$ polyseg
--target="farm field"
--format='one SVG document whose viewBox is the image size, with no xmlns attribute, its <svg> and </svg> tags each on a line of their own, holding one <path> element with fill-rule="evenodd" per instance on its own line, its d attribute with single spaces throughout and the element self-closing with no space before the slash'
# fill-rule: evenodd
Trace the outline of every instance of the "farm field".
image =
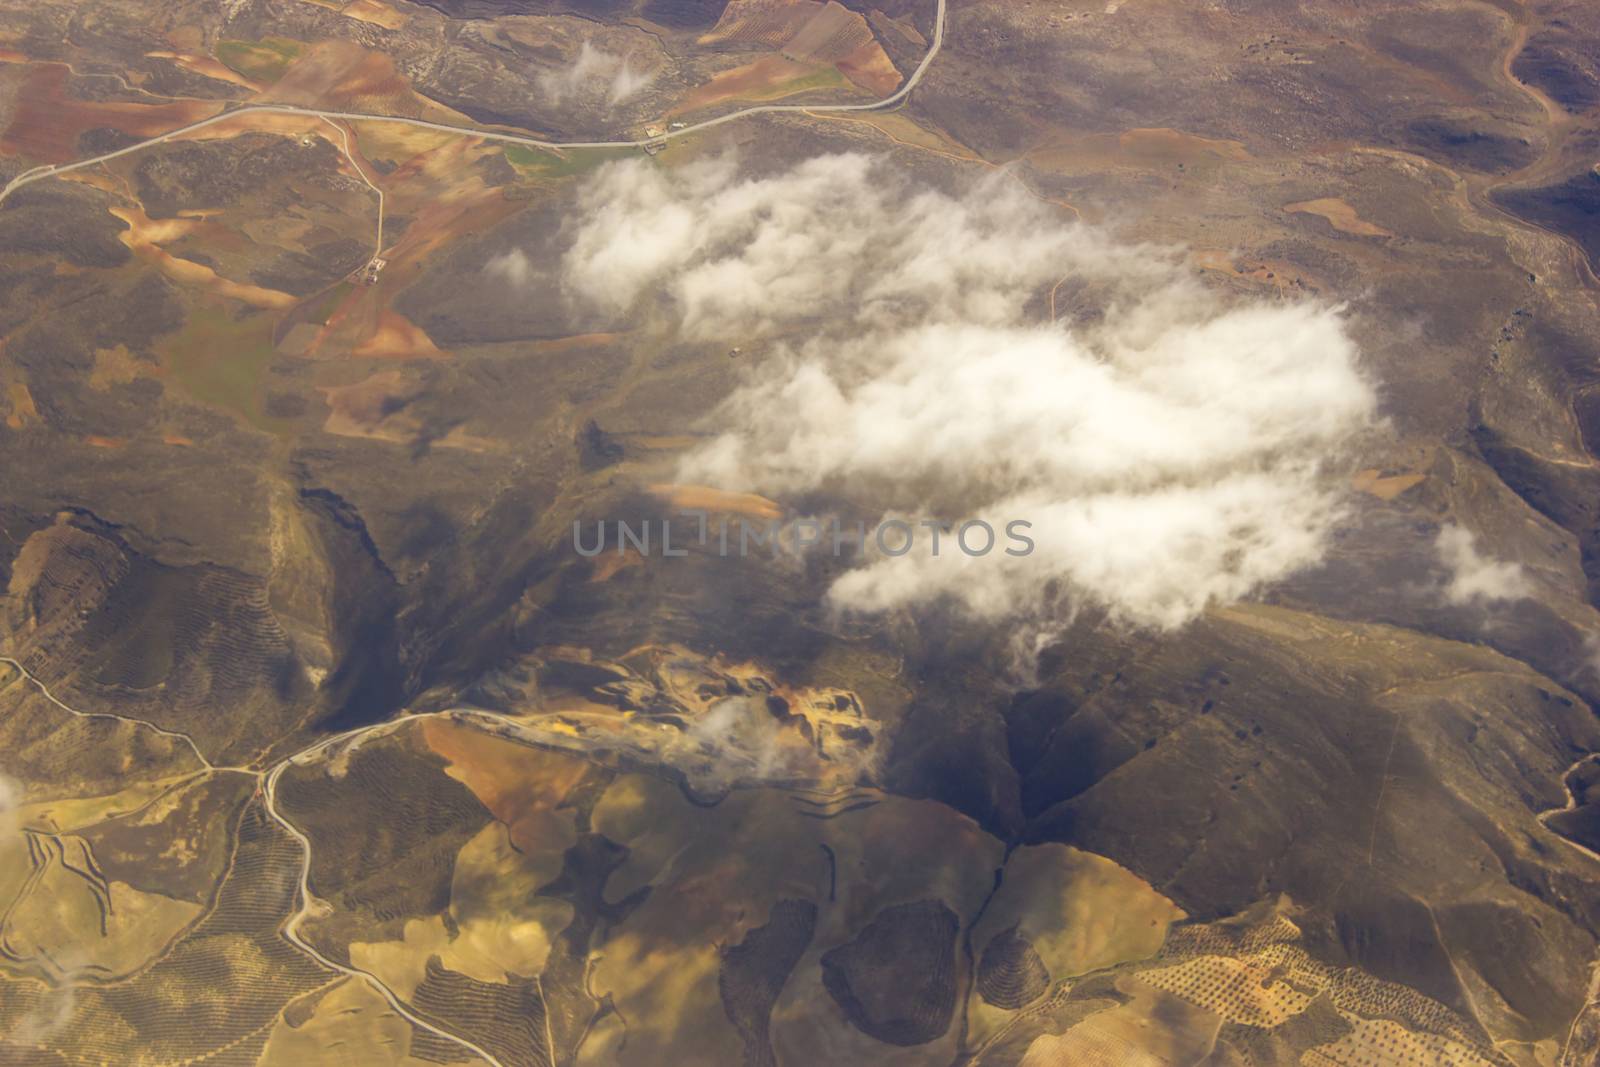
<svg viewBox="0 0 1600 1067">
<path fill-rule="evenodd" d="M 1591 1067 L 1600 1053 L 1600 253 L 1596 232 L 1600 14 L 1568 0 L 1331 5 L 1163 0 L 229 0 L 0 0 L 0 1064 L 583 1067 Z"/>
</svg>

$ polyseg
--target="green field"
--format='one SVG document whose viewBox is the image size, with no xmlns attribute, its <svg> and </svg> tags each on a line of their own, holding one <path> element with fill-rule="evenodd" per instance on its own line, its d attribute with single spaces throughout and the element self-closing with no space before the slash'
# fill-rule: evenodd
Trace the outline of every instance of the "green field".
<svg viewBox="0 0 1600 1067">
<path fill-rule="evenodd" d="M 777 99 L 814 91 L 851 88 L 852 84 L 836 67 L 828 66 L 807 75 L 773 85 L 768 88 L 741 95 L 742 99 L 757 101 Z"/>
<path fill-rule="evenodd" d="M 216 51 L 217 59 L 234 71 L 257 82 L 272 83 L 280 79 L 305 48 L 300 42 L 280 37 L 267 37 L 258 42 L 238 40 L 226 40 L 219 42 Z"/>
<path fill-rule="evenodd" d="M 632 150 L 624 149 L 567 149 L 557 152 L 513 144 L 504 148 L 505 159 L 516 167 L 522 176 L 535 179 L 557 180 L 580 174 L 613 159 L 619 158 Z"/>
<path fill-rule="evenodd" d="M 163 346 L 163 360 L 175 384 L 196 400 L 234 414 L 256 428 L 275 434 L 288 433 L 294 424 L 289 420 L 270 417 L 264 410 L 263 380 L 276 355 L 272 341 L 272 319 L 264 313 L 248 314 L 238 319 L 219 309 L 201 307 L 192 311 L 183 329 Z"/>
<path fill-rule="evenodd" d="M 355 286 L 347 280 L 337 284 L 325 294 L 308 314 L 307 321 L 322 325 L 326 324 L 340 304 Z"/>
</svg>

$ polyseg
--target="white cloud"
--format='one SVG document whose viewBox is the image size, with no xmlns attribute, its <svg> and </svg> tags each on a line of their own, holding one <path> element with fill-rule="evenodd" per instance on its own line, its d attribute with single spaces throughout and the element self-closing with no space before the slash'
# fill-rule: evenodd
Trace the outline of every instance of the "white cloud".
<svg viewBox="0 0 1600 1067">
<path fill-rule="evenodd" d="M 1439 532 L 1435 545 L 1439 560 L 1451 573 L 1442 591 L 1448 602 L 1458 605 L 1520 599 L 1531 595 L 1531 586 L 1521 566 L 1513 562 L 1497 561 L 1480 555 L 1476 548 L 1474 534 L 1459 526 L 1447 523 Z"/>
<path fill-rule="evenodd" d="M 726 698 L 712 706 L 689 727 L 688 736 L 690 740 L 713 747 L 724 761 L 735 752 L 753 764 L 753 775 L 758 778 L 766 778 L 789 770 L 790 757 L 779 736 L 776 721 L 761 701 L 745 696 Z"/>
<path fill-rule="evenodd" d="M 63 1029 L 71 1019 L 76 1006 L 76 991 L 72 986 L 64 985 L 46 990 L 41 999 L 17 1021 L 0 1043 L 24 1047 L 43 1045 Z M 65 968 L 66 978 L 75 978 L 78 972 L 74 969 Z"/>
<path fill-rule="evenodd" d="M 957 196 L 917 186 L 885 161 L 851 153 L 815 158 L 775 176 L 749 179 L 728 158 L 667 171 L 632 161 L 603 169 L 583 196 L 574 241 L 563 263 L 564 285 L 578 301 L 613 316 L 667 300 L 671 328 L 699 340 L 771 339 L 763 361 L 714 416 L 719 435 L 684 459 L 681 480 L 773 495 L 823 490 L 845 497 L 859 510 L 1033 523 L 1037 551 L 1026 557 L 911 554 L 874 560 L 839 579 L 829 595 L 841 607 L 879 612 L 950 597 L 977 615 L 1053 617 L 1091 603 L 1124 622 L 1159 627 L 1179 626 L 1213 603 L 1235 600 L 1318 560 L 1339 511 L 1339 490 L 1323 471 L 1375 418 L 1375 398 L 1338 309 L 1311 303 L 1243 304 L 1205 288 L 1174 249 L 1117 243 L 1100 229 L 1070 224 L 999 178 Z M 1095 320 L 1071 326 L 1046 322 L 1047 293 L 1059 282 L 1100 311 Z"/>
<path fill-rule="evenodd" d="M 1591 633 L 1585 636 L 1583 643 L 1583 652 L 1585 659 L 1584 665 L 1580 670 L 1586 670 L 1600 678 L 1600 636 Z"/>
<path fill-rule="evenodd" d="M 554 105 L 569 102 L 585 105 L 605 104 L 612 105 L 622 102 L 650 84 L 656 71 L 635 66 L 633 55 L 614 54 L 585 41 L 571 66 L 539 74 L 539 83 L 542 91 Z"/>
<path fill-rule="evenodd" d="M 23 786 L 14 779 L 0 772 L 0 838 L 18 830 L 18 817 L 17 812 L 24 800 Z"/>
<path fill-rule="evenodd" d="M 613 104 L 622 102 L 650 84 L 654 78 L 654 71 L 635 69 L 632 65 L 631 57 L 623 57 L 611 79 L 607 100 Z"/>
<path fill-rule="evenodd" d="M 815 157 L 776 177 L 742 181 L 736 161 L 726 156 L 666 171 L 635 159 L 601 169 L 586 189 L 580 204 L 581 225 L 565 265 L 569 292 L 602 309 L 619 314 L 647 290 L 673 296 L 686 333 L 700 338 L 763 335 L 803 321 L 858 328 L 938 321 L 1001 325 L 1018 320 L 1017 296 L 1069 272 L 1088 280 L 1138 287 L 1170 273 L 1173 266 L 1153 248 L 1119 246 L 1091 228 L 1054 226 L 1037 205 L 996 179 L 962 200 L 912 186 L 882 161 L 858 153 Z"/>
<path fill-rule="evenodd" d="M 490 276 L 500 278 L 515 287 L 521 288 L 526 286 L 534 276 L 535 272 L 533 261 L 522 248 L 514 248 L 506 252 L 492 258 L 486 263 L 485 270 Z"/>
</svg>

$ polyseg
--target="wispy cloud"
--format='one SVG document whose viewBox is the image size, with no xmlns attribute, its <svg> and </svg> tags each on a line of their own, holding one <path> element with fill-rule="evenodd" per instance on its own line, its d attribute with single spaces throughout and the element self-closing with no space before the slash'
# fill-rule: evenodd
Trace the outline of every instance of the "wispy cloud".
<svg viewBox="0 0 1600 1067">
<path fill-rule="evenodd" d="M 514 248 L 506 252 L 489 259 L 485 266 L 485 271 L 492 277 L 500 279 L 517 288 L 525 287 L 534 277 L 536 273 L 532 258 L 521 248 Z"/>
<path fill-rule="evenodd" d="M 1520 565 L 1488 558 L 1477 552 L 1475 535 L 1458 525 L 1446 524 L 1440 531 L 1435 542 L 1436 554 L 1449 573 L 1442 591 L 1445 599 L 1453 605 L 1479 604 L 1520 599 L 1531 595 L 1531 585 Z"/>
<path fill-rule="evenodd" d="M 24 793 L 21 783 L 0 772 L 0 836 L 8 835 L 18 829 L 18 810 L 23 803 Z"/>
<path fill-rule="evenodd" d="M 10 1032 L 0 1039 L 0 1046 L 11 1044 L 25 1048 L 38 1046 L 47 1042 L 64 1028 L 71 1019 L 76 1006 L 76 992 L 69 984 L 46 991 L 36 1005 L 22 1015 Z M 76 971 L 67 970 L 67 979 L 76 978 Z"/>
<path fill-rule="evenodd" d="M 789 753 L 781 743 L 774 719 L 762 703 L 749 697 L 741 696 L 726 699 L 714 705 L 690 726 L 688 735 L 691 740 L 710 747 L 724 759 L 735 752 L 752 763 L 755 777 L 764 778 L 789 770 Z"/>
<path fill-rule="evenodd" d="M 655 71 L 636 61 L 632 54 L 614 54 L 585 41 L 571 65 L 539 74 L 539 86 L 551 103 L 603 104 L 612 105 L 623 102 L 650 84 L 655 76 Z"/>
</svg>

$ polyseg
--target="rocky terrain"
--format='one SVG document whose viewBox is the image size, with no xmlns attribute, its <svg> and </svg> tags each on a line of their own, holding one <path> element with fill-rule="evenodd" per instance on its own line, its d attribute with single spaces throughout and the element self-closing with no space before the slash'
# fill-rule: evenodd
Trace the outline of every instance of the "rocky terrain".
<svg viewBox="0 0 1600 1067">
<path fill-rule="evenodd" d="M 1600 304 L 1600 17 L 1573 0 L 1432 0 L 1419 4 L 730 0 L 263 0 L 155 5 L 139 0 L 1 2 L 0 209 L 0 1062 L 656 1064 L 1479 1064 L 1578 1067 L 1600 1057 L 1600 614 Z M 1238 506 L 1191 541 L 1146 540 L 1165 507 L 978 600 L 976 576 L 912 601 L 847 557 L 720 553 L 682 511 L 724 524 L 1030 504 L 1039 518 L 1078 499 L 1162 501 L 1179 489 Z M 1226 464 L 1313 501 L 1305 549 L 1265 530 Z M 687 552 L 573 549 L 574 522 L 671 523 Z M 874 468 L 886 411 L 970 414 Z M 1027 356 L 991 381 L 933 350 L 1000 337 Z M 973 474 L 960 458 L 1028 435 L 977 433 L 994 410 L 1041 438 Z M 1040 338 L 1070 337 L 1122 376 L 1108 386 Z M 940 36 L 941 47 L 903 102 L 844 111 L 898 93 Z M 1181 359 L 1161 365 L 1161 314 L 1177 316 Z M 844 399 L 891 398 L 863 417 Z"/>
</svg>

